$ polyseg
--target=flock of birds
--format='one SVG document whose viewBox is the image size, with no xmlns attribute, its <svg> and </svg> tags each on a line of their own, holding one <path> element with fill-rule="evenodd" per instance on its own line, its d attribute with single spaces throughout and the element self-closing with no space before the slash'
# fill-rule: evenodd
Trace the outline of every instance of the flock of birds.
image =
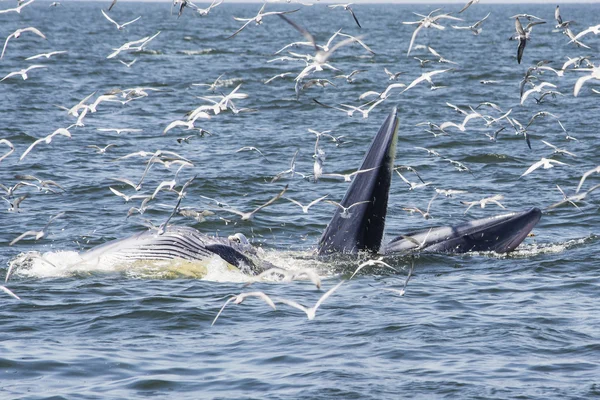
<svg viewBox="0 0 600 400">
<path fill-rule="evenodd" d="M 221 215 L 237 215 L 241 221 L 252 220 L 257 213 L 283 199 L 301 208 L 304 214 L 317 204 L 325 203 L 342 210 L 342 217 L 349 218 L 355 204 L 345 207 L 324 195 L 305 204 L 286 195 L 288 185 L 264 203 L 250 211 L 241 211 L 218 199 L 201 196 L 209 205 L 204 210 L 180 205 L 194 179 L 180 180 L 180 173 L 195 166 L 193 161 L 173 151 L 159 149 L 154 151 L 136 151 L 120 157 L 115 160 L 143 160 L 144 172 L 135 180 L 119 177 L 109 178 L 115 183 L 106 189 L 126 202 L 140 201 L 139 205 L 130 207 L 126 216 L 141 215 L 151 206 L 166 209 L 169 215 L 159 226 L 150 225 L 161 234 L 174 216 L 179 215 L 201 222 L 217 213 L 226 224 L 233 221 Z M 233 18 L 243 24 L 225 39 L 233 40 L 252 24 L 261 25 L 267 19 L 273 22 L 282 21 L 305 40 L 290 43 L 276 51 L 268 63 L 290 63 L 300 66 L 265 79 L 267 85 L 276 80 L 293 78 L 295 95 L 297 100 L 312 87 L 336 86 L 337 79 L 352 84 L 365 69 L 356 69 L 346 74 L 333 64 L 334 53 L 357 44 L 360 53 L 370 57 L 376 54 L 360 35 L 355 36 L 336 30 L 323 45 L 301 24 L 301 8 L 285 11 L 264 11 L 269 3 L 264 3 L 255 16 Z M 314 106 L 341 112 L 350 118 L 357 114 L 366 119 L 375 108 L 408 91 L 428 83 L 430 90 L 444 89 L 433 81 L 455 71 L 457 63 L 446 58 L 430 46 L 417 45 L 420 32 L 426 29 L 446 30 L 443 21 L 462 22 L 467 10 L 474 13 L 478 0 L 471 0 L 455 14 L 436 9 L 426 15 L 414 13 L 421 19 L 401 23 L 415 27 L 407 47 L 407 57 L 412 51 L 424 50 L 431 55 L 429 59 L 414 57 L 423 69 L 436 64 L 448 64 L 447 68 L 428 70 L 410 82 L 398 82 L 404 73 L 384 69 L 388 82 L 380 90 L 370 90 L 359 96 L 360 104 L 327 104 L 315 98 L 310 101 Z M 533 114 L 525 124 L 495 103 L 483 102 L 475 107 L 462 107 L 446 103 L 460 115 L 461 120 L 440 123 L 426 122 L 419 124 L 435 137 L 449 135 L 453 129 L 464 132 L 472 127 L 474 121 L 480 121 L 495 132 L 485 134 L 495 142 L 500 133 L 507 130 L 523 137 L 531 149 L 530 127 L 540 119 L 550 118 L 556 121 L 568 140 L 574 140 L 556 114 L 544 111 Z M 186 136 L 178 137 L 176 142 L 183 144 L 199 137 L 212 136 L 199 124 L 221 115 L 257 112 L 256 108 L 238 107 L 250 94 L 242 92 L 242 82 L 227 93 L 223 92 L 225 86 L 223 74 L 212 82 L 192 84 L 204 88 L 209 95 L 199 96 L 203 103 L 165 126 L 162 133 L 185 132 Z M 165 89 L 150 87 L 133 87 L 101 93 L 95 90 L 70 107 L 61 107 L 74 122 L 32 142 L 18 157 L 17 163 L 27 160 L 50 144 L 73 138 L 76 130 L 85 127 L 85 120 L 109 103 L 123 105 L 140 101 Z M 558 91 L 556 84 L 542 80 L 545 73 L 552 72 L 560 79 L 566 74 L 581 73 L 573 89 L 573 95 L 578 96 L 589 80 L 600 80 L 600 68 L 587 56 L 569 59 L 558 69 L 549 66 L 549 61 L 543 60 L 529 67 L 520 83 L 520 105 L 532 98 L 539 104 L 566 94 Z M 312 173 L 296 171 L 297 150 L 291 159 L 289 168 L 274 175 L 270 183 L 297 177 L 315 182 L 324 179 L 337 179 L 348 183 L 354 176 L 372 169 L 340 173 L 324 172 L 326 154 L 321 143 L 326 140 L 338 146 L 351 144 L 345 136 L 335 136 L 332 132 L 308 129 L 315 138 Z M 57 182 L 41 179 L 31 174 L 18 174 L 14 183 L 0 182 L 8 212 L 17 213 L 32 193 L 25 190 L 60 194 L 67 190 Z M 247 292 L 231 296 L 214 319 L 213 325 L 229 303 L 239 304 L 249 297 L 259 297 L 275 310 L 277 301 L 304 311 L 309 319 L 313 319 L 319 306 L 342 285 L 342 281 L 326 292 L 313 307 L 308 308 L 288 299 L 272 299 L 263 292 Z M 520 65 L 534 27 L 548 22 L 532 14 L 514 14 L 515 30 L 510 39 L 517 41 L 516 60 Z M 116 59 L 127 68 L 133 68 L 137 59 L 126 58 L 146 50 L 159 35 L 159 31 L 115 47 L 105 58 Z M 583 41 L 600 32 L 600 25 L 592 26 L 575 34 L 571 29 L 574 22 L 563 20 L 557 5 L 555 11 L 556 29 L 565 34 L 573 46 L 590 49 Z M 30 40 L 46 40 L 46 35 L 37 28 L 32 26 L 18 29 L 5 38 L 0 60 L 11 57 L 11 51 L 24 36 Z M 253 282 L 276 276 L 283 280 L 309 279 L 320 289 L 320 277 L 312 270 L 291 271 L 275 268 L 254 277 Z M 600 166 L 583 173 L 575 192 L 569 196 L 559 187 L 563 199 L 547 209 L 569 204 L 575 206 L 600 186 L 596 185 L 582 192 L 583 183 L 589 176 L 600 173 Z M 413 166 L 397 166 L 394 170 L 410 191 L 430 187 Z M 174 0 L 172 7 L 178 7 L 177 18 L 189 11 L 205 18 L 224 1 L 216 0 L 204 9 L 188 0 Z M 176 172 L 149 192 L 140 193 L 152 167 L 159 164 Z M 406 212 L 420 214 L 426 219 L 432 218 L 431 205 L 440 196 L 449 197 L 465 194 L 465 190 L 447 189 L 437 187 L 425 210 L 415 207 L 403 207 Z M 40 240 L 46 237 L 52 223 L 66 214 L 62 212 L 50 217 L 41 230 L 29 230 L 14 238 L 8 245 L 12 246 L 23 240 Z M 125 22 L 118 22 L 112 10 L 116 4 L 114 0 L 106 10 L 100 10 L 99 17 L 106 19 L 106 24 L 121 32 L 139 21 L 141 16 Z M 4 75 L 0 82 L 42 74 L 49 65 L 33 64 Z M 432 149 L 420 147 L 416 149 L 451 165 L 459 172 L 474 173 L 464 163 L 444 156 Z M 526 176 L 541 168 L 547 169 L 568 164 L 548 156 L 532 164 L 521 176 Z M 467 212 L 473 207 L 495 204 L 503 209 L 501 194 L 473 201 L 461 201 Z M 354 10 L 351 4 L 333 4 L 326 6 L 333 11 L 346 11 L 361 32 L 359 5 Z M 489 14 L 469 25 L 451 25 L 452 29 L 467 31 L 480 36 Z M 36 0 L 20 1 L 16 8 L 0 9 L 0 19 L 4 15 L 26 13 Z M 15 146 L 6 138 L 1 138 L 0 145 L 9 150 L 0 154 L 0 162 L 17 158 Z M 30 56 L 25 61 L 63 57 L 69 52 L 61 49 Z M 379 258 L 360 263 L 350 279 L 361 269 L 372 266 L 397 270 Z M 101 145 L 89 144 L 89 148 L 102 155 L 111 153 L 116 144 Z M 561 156 L 576 157 L 573 153 L 544 140 L 544 144 Z M 163 192 L 175 193 L 173 204 L 156 203 L 156 198 Z M 140 132 L 139 128 L 110 128 L 97 129 L 117 134 Z M 268 161 L 263 152 L 255 146 L 243 146 L 236 152 L 254 152 Z M 414 263 L 401 289 L 385 288 L 403 296 L 413 271 Z M 3 291 L 18 299 L 17 295 L 5 286 L 0 286 Z M 498 81 L 481 80 L 483 85 L 494 85 Z M 231 240 L 247 240 L 241 235 L 232 235 Z M 417 178 L 414 182 L 407 178 L 407 171 Z M 12 264 L 5 278 L 7 283 L 11 274 Z M 52 2 L 49 7 L 63 6 L 58 2 Z M 299 53 L 300 48 L 310 49 L 309 53 Z M 591 87 L 590 92 L 600 94 L 599 90 Z M 304 7 L 311 4 L 297 3 Z"/>
</svg>

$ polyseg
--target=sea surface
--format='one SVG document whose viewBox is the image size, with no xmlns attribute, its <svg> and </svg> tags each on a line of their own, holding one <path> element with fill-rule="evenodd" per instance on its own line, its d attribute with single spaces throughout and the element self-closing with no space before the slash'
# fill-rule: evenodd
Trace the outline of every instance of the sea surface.
<svg viewBox="0 0 600 400">
<path fill-rule="evenodd" d="M 39 0 L 15 13 L 0 14 L 0 43 L 18 28 L 37 27 L 47 40 L 28 32 L 9 40 L 0 67 L 0 77 L 34 64 L 45 66 L 30 71 L 27 81 L 16 75 L 0 82 L 0 139 L 10 140 L 16 151 L 0 162 L 0 184 L 13 186 L 26 174 L 55 182 L 65 189 L 21 186 L 10 196 L 4 191 L 0 216 L 0 279 L 12 270 L 6 286 L 22 300 L 0 291 L 0 399 L 310 399 L 456 399 L 587 399 L 600 397 L 600 225 L 599 190 L 578 203 L 545 209 L 564 198 L 557 186 L 572 196 L 583 174 L 600 164 L 598 80 L 588 80 L 574 98 L 575 81 L 590 71 L 536 71 L 534 83 L 551 82 L 561 94 L 536 102 L 534 92 L 520 105 L 519 84 L 529 67 L 545 59 L 557 70 L 571 57 L 586 56 L 598 66 L 600 38 L 592 33 L 581 39 L 590 49 L 578 47 L 555 27 L 554 5 L 473 5 L 459 16 L 466 21 L 438 20 L 446 29 L 420 29 L 409 57 L 407 52 L 415 22 L 438 7 L 456 16 L 462 5 L 353 5 L 360 29 L 349 12 L 320 5 L 268 4 L 265 11 L 300 10 L 287 16 L 324 44 L 335 31 L 360 36 L 375 55 L 354 44 L 337 48 L 328 61 L 342 73 L 325 69 L 307 78 L 329 79 L 335 86 L 312 86 L 295 95 L 294 79 L 306 65 L 303 61 L 272 61 L 275 52 L 290 42 L 307 40 L 277 16 L 265 16 L 262 26 L 252 23 L 232 39 L 226 39 L 244 23 L 231 17 L 255 17 L 261 4 L 221 4 L 204 17 L 186 7 L 180 18 L 170 4 L 118 2 L 108 14 L 120 24 L 141 17 L 120 31 L 100 13 L 110 2 L 64 2 L 58 7 Z M 350 173 L 357 169 L 374 135 L 392 108 L 397 106 L 400 124 L 395 164 L 412 166 L 429 185 L 413 190 L 396 174 L 392 182 L 384 243 L 404 232 L 538 207 L 546 211 L 531 235 L 511 254 L 411 255 L 383 259 L 396 269 L 364 267 L 351 281 L 347 278 L 368 257 L 323 260 L 314 256 L 318 241 L 335 208 L 322 200 L 306 213 L 284 198 L 258 212 L 250 222 L 219 208 L 209 197 L 248 212 L 289 186 L 285 195 L 306 204 L 322 195 L 340 202 L 349 184 L 337 178 L 312 179 L 316 136 L 307 130 L 330 131 L 339 141 L 322 136 L 318 145 L 326 154 L 323 173 Z M 116 196 L 109 187 L 127 195 L 152 194 L 160 182 L 176 179 L 176 191 L 194 175 L 180 206 L 213 212 L 202 222 L 176 214 L 170 223 L 191 226 L 207 234 L 225 236 L 242 232 L 274 265 L 291 270 L 310 268 L 322 276 L 321 290 L 307 280 L 289 281 L 273 278 L 258 282 L 213 258 L 200 267 L 166 263 L 81 267 L 78 254 L 113 239 L 125 237 L 165 222 L 179 198 L 175 192 L 160 191 L 142 215 L 127 212 L 141 203 Z M 427 71 L 452 69 L 434 76 L 435 91 L 424 81 L 404 92 L 398 87 L 365 117 L 317 105 L 366 104 L 358 96 L 370 90 L 381 92 L 391 83 L 383 69 L 402 73 L 396 81 L 407 85 Z M 59 135 L 20 158 L 34 141 L 78 121 L 58 105 L 70 108 L 93 92 L 88 104 L 103 94 L 136 87 L 151 88 L 128 102 L 102 102 L 70 130 L 71 138 Z M 481 117 L 470 120 L 463 131 L 450 126 L 443 135 L 429 133 L 423 123 L 463 122 L 464 116 L 445 104 L 454 104 L 469 113 L 482 102 L 494 102 L 503 112 L 482 105 L 476 110 L 495 119 L 507 112 L 525 126 L 541 110 L 556 116 L 537 117 L 527 129 L 531 145 L 505 119 L 488 125 Z M 195 123 L 209 134 L 177 127 L 162 133 L 169 124 L 209 101 L 201 97 L 226 95 L 238 86 L 237 113 L 227 110 Z M 249 297 L 241 304 L 229 303 L 212 327 L 215 317 L 230 295 L 254 290 L 310 306 L 342 280 L 346 280 L 319 308 L 313 321 L 297 309 L 278 303 L 275 311 L 259 298 Z M 177 172 L 179 165 L 152 164 L 139 192 L 111 177 L 140 181 L 150 156 L 120 158 L 134 152 L 172 151 L 194 164 Z M 566 5 L 560 11 L 575 33 L 600 22 L 600 5 Z M 517 61 L 514 14 L 529 13 L 547 22 L 533 28 L 520 65 Z M 402 208 L 426 209 L 437 188 L 467 191 L 450 197 L 440 195 L 431 202 L 430 220 Z M 109 60 L 114 48 L 161 32 L 140 51 L 124 51 Z M 565 163 L 520 176 L 543 156 Z M 473 24 L 490 12 L 479 36 L 450 26 Z M 28 230 L 39 231 L 55 215 L 42 238 L 27 237 L 10 246 L 10 242 Z M 287 169 L 297 150 L 297 174 L 271 182 L 275 175 Z M 501 203 L 470 207 L 462 203 L 502 194 Z M 467 172 L 416 147 L 429 148 L 470 168 Z M 582 186 L 582 193 L 600 182 L 600 174 L 591 174 Z M 414 271 L 403 296 L 385 289 L 402 289 L 413 262 Z M 51 51 L 68 52 L 26 62 L 27 57 Z M 334 76 L 359 69 L 352 83 Z M 295 47 L 292 52 L 315 55 L 312 47 Z M 426 46 L 454 63 L 439 63 Z M 102 154 L 87 146 L 115 144 Z M 542 139 L 577 156 L 556 153 Z M 140 131 L 116 133 L 98 129 L 128 128 Z M 26 194 L 17 212 L 8 204 Z M 418 182 L 416 174 L 401 170 L 407 181 Z M 214 92 L 197 83 L 211 84 L 222 75 Z M 285 71 L 292 74 L 265 84 L 266 80 Z M 14 2 L 2 1 L 0 10 L 16 6 Z M 486 136 L 504 127 L 495 141 Z M 2 143 L 0 157 L 10 148 Z M 239 151 L 249 145 L 261 150 Z M 431 60 L 423 65 L 412 57 Z"/>
</svg>

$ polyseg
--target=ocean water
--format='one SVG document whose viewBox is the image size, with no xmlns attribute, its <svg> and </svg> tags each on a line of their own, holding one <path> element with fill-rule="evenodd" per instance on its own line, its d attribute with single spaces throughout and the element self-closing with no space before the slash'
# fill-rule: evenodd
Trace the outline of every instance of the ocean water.
<svg viewBox="0 0 600 400">
<path fill-rule="evenodd" d="M 29 186 L 17 188 L 0 212 L 0 279 L 13 270 L 6 286 L 20 297 L 19 301 L 0 291 L 0 399 L 176 398 L 267 399 L 319 398 L 364 399 L 399 398 L 586 399 L 600 396 L 599 215 L 598 191 L 574 206 L 566 205 L 547 211 L 529 238 L 512 254 L 425 255 L 385 258 L 397 270 L 364 268 L 351 281 L 347 279 L 363 259 L 320 260 L 314 254 L 319 237 L 333 213 L 333 206 L 322 201 L 304 214 L 299 207 L 282 199 L 247 221 L 217 208 L 205 195 L 246 211 L 261 205 L 288 185 L 287 195 L 305 204 L 322 195 L 339 202 L 349 183 L 325 178 L 315 182 L 297 175 L 271 183 L 273 176 L 287 169 L 297 149 L 297 172 L 312 175 L 316 137 L 308 129 L 344 136 L 341 144 L 325 138 L 318 144 L 326 153 L 324 173 L 352 172 L 359 166 L 368 145 L 392 107 L 398 107 L 400 122 L 396 164 L 413 166 L 430 186 L 412 190 L 396 175 L 392 183 L 384 242 L 407 231 L 536 207 L 544 208 L 564 198 L 556 186 L 573 195 L 583 173 L 600 164 L 598 129 L 600 100 L 598 80 L 589 80 L 574 98 L 574 82 L 588 72 L 568 70 L 563 75 L 537 71 L 535 84 L 550 82 L 560 94 L 537 103 L 532 93 L 521 106 L 518 86 L 528 67 L 547 59 L 558 70 L 569 57 L 587 56 L 597 65 L 600 39 L 592 34 L 581 39 L 590 49 L 577 47 L 554 26 L 554 5 L 474 5 L 460 15 L 465 21 L 442 20 L 445 30 L 421 29 L 410 55 L 406 56 L 414 25 L 401 24 L 440 7 L 456 16 L 462 5 L 353 5 L 361 30 L 348 12 L 323 5 L 269 4 L 266 11 L 301 9 L 288 17 L 311 32 L 322 44 L 337 30 L 362 37 L 375 56 L 355 44 L 337 49 L 329 62 L 344 73 L 362 69 L 352 84 L 325 69 L 312 77 L 331 80 L 336 86 L 308 88 L 296 96 L 293 79 L 305 67 L 302 61 L 273 61 L 275 51 L 303 36 L 273 15 L 226 40 L 242 23 L 231 18 L 256 16 L 260 4 L 221 4 L 205 18 L 186 8 L 179 19 L 169 4 L 118 2 L 109 15 L 119 23 L 142 17 L 120 31 L 100 13 L 110 2 L 65 2 L 57 8 L 39 0 L 17 13 L 0 14 L 0 40 L 20 28 L 37 27 L 47 40 L 28 32 L 9 40 L 0 67 L 0 78 L 33 64 L 45 66 L 31 71 L 26 81 L 17 76 L 0 81 L 0 137 L 13 143 L 16 151 L 0 162 L 0 183 L 9 187 L 20 181 L 15 175 L 30 174 L 63 186 L 54 193 Z M 323 277 L 320 291 L 308 281 L 267 280 L 243 287 L 253 279 L 230 269 L 216 257 L 196 266 L 173 263 L 89 266 L 80 264 L 80 253 L 112 239 L 121 238 L 165 222 L 178 198 L 174 192 L 160 191 L 143 215 L 126 215 L 140 200 L 126 202 L 109 191 L 109 186 L 132 196 L 135 190 L 110 178 L 141 179 L 148 158 L 118 158 L 141 150 L 152 153 L 158 150 L 175 152 L 193 163 L 176 174 L 178 166 L 152 165 L 139 193 L 151 194 L 160 182 L 177 178 L 176 188 L 195 175 L 181 206 L 214 211 L 202 222 L 176 215 L 172 222 L 224 237 L 240 231 L 273 263 L 285 269 L 311 268 Z M 102 102 L 70 131 L 72 137 L 55 136 L 50 144 L 40 143 L 19 162 L 19 157 L 36 140 L 77 121 L 56 105 L 71 107 L 88 95 L 136 87 L 159 89 L 126 103 Z M 504 120 L 489 126 L 480 118 L 469 121 L 464 132 L 450 127 L 447 135 L 434 136 L 418 123 L 462 122 L 464 117 L 445 104 L 450 103 L 469 111 L 485 101 L 497 104 L 503 112 L 483 106 L 477 110 L 494 118 L 508 112 L 524 125 L 540 110 L 557 116 L 539 117 L 527 128 L 532 147 Z M 426 71 L 453 69 L 433 77 L 436 91 L 425 81 L 401 94 L 399 88 L 365 117 L 319 106 L 313 99 L 332 106 L 365 104 L 358 97 L 367 90 L 383 91 L 390 82 L 383 68 L 404 73 L 396 80 L 407 85 Z M 235 114 L 229 110 L 195 123 L 211 135 L 175 128 L 163 135 L 166 126 L 208 101 L 199 97 L 227 94 L 238 86 L 248 96 L 234 101 L 236 107 L 257 110 Z M 258 298 L 228 304 L 214 326 L 210 326 L 229 295 L 255 290 L 310 306 L 341 280 L 348 280 L 321 305 L 312 321 L 303 312 L 279 303 L 275 311 Z M 533 28 L 520 65 L 516 61 L 517 43 L 508 39 L 515 31 L 513 14 L 533 14 L 548 22 Z M 576 20 L 575 33 L 600 22 L 598 4 L 561 6 L 563 20 Z M 143 50 L 106 59 L 114 47 L 159 33 Z M 467 191 L 452 197 L 438 196 L 431 204 L 431 220 L 402 208 L 426 208 L 437 188 Z M 62 212 L 39 241 L 29 237 L 9 246 L 22 232 L 40 230 L 51 217 Z M 566 163 L 520 176 L 542 156 Z M 501 204 L 468 209 L 463 203 L 502 194 Z M 473 24 L 490 12 L 479 36 L 449 26 Z M 427 147 L 469 167 L 470 173 L 414 147 Z M 383 289 L 402 289 L 412 262 L 415 269 L 403 296 Z M 68 52 L 28 62 L 25 58 L 48 51 Z M 223 74 L 215 93 L 193 83 L 212 83 Z M 9 202 L 27 193 L 17 212 L 9 211 Z M 542 139 L 576 155 L 554 154 Z M 457 64 L 439 63 L 425 45 Z M 102 155 L 88 146 L 115 144 Z M 599 174 L 587 178 L 583 191 L 598 183 Z M 136 132 L 104 132 L 105 128 L 132 128 Z M 265 85 L 266 79 L 285 72 L 293 73 Z M 495 142 L 485 136 L 505 126 Z M 298 47 L 293 52 L 313 54 L 313 49 Z M 418 177 L 407 171 L 404 176 L 415 183 Z M 262 151 L 236 151 L 250 145 Z M 13 2 L 1 2 L 1 9 L 13 7 Z M 422 66 L 413 57 L 432 60 Z"/>
</svg>

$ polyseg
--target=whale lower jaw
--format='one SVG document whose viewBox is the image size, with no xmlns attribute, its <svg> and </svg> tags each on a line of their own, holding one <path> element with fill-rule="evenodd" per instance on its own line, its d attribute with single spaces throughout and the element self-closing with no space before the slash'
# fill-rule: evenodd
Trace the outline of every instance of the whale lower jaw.
<svg viewBox="0 0 600 400">
<path fill-rule="evenodd" d="M 472 251 L 493 251 L 499 253 L 506 253 L 515 249 L 527 236 L 541 218 L 541 209 L 533 208 L 527 211 L 504 214 L 488 218 L 479 219 L 452 226 L 438 227 L 409 233 L 395 238 L 382 248 L 382 254 L 396 254 L 417 251 L 447 253 L 464 253 Z"/>
<path fill-rule="evenodd" d="M 268 263 L 260 261 L 256 256 L 256 250 L 251 245 L 233 242 L 226 238 L 208 236 L 193 228 L 181 226 L 170 226 L 161 234 L 154 230 L 145 231 L 126 238 L 114 240 L 93 248 L 82 254 L 83 262 L 101 264 L 116 264 L 142 260 L 170 260 L 174 259 L 195 260 L 205 260 L 217 255 L 227 263 L 239 268 L 244 273 L 253 274 L 269 267 Z"/>
</svg>

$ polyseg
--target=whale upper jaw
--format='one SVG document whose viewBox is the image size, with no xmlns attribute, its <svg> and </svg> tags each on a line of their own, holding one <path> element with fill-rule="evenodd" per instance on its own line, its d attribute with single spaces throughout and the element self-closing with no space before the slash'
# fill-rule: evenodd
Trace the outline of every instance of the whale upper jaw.
<svg viewBox="0 0 600 400">
<path fill-rule="evenodd" d="M 395 238 L 382 248 L 382 254 L 394 254 L 410 252 L 415 250 L 427 252 L 454 253 L 463 253 L 473 251 L 493 251 L 499 253 L 506 253 L 512 251 L 526 238 L 529 233 L 540 220 L 542 213 L 538 207 L 525 211 L 505 214 L 487 218 L 474 220 L 453 226 L 437 227 L 409 233 Z"/>
<path fill-rule="evenodd" d="M 368 251 L 375 252 L 379 251 L 384 231 L 388 200 L 396 149 L 398 127 L 399 123 L 395 107 L 380 128 L 364 158 L 360 170 L 373 169 L 367 172 L 357 174 L 353 180 L 340 204 L 345 207 L 363 201 L 370 202 L 355 206 L 350 209 L 351 216 L 342 215 L 342 210 L 338 208 L 321 237 L 319 243 L 319 255 L 338 253 L 354 254 L 360 251 Z"/>
</svg>

